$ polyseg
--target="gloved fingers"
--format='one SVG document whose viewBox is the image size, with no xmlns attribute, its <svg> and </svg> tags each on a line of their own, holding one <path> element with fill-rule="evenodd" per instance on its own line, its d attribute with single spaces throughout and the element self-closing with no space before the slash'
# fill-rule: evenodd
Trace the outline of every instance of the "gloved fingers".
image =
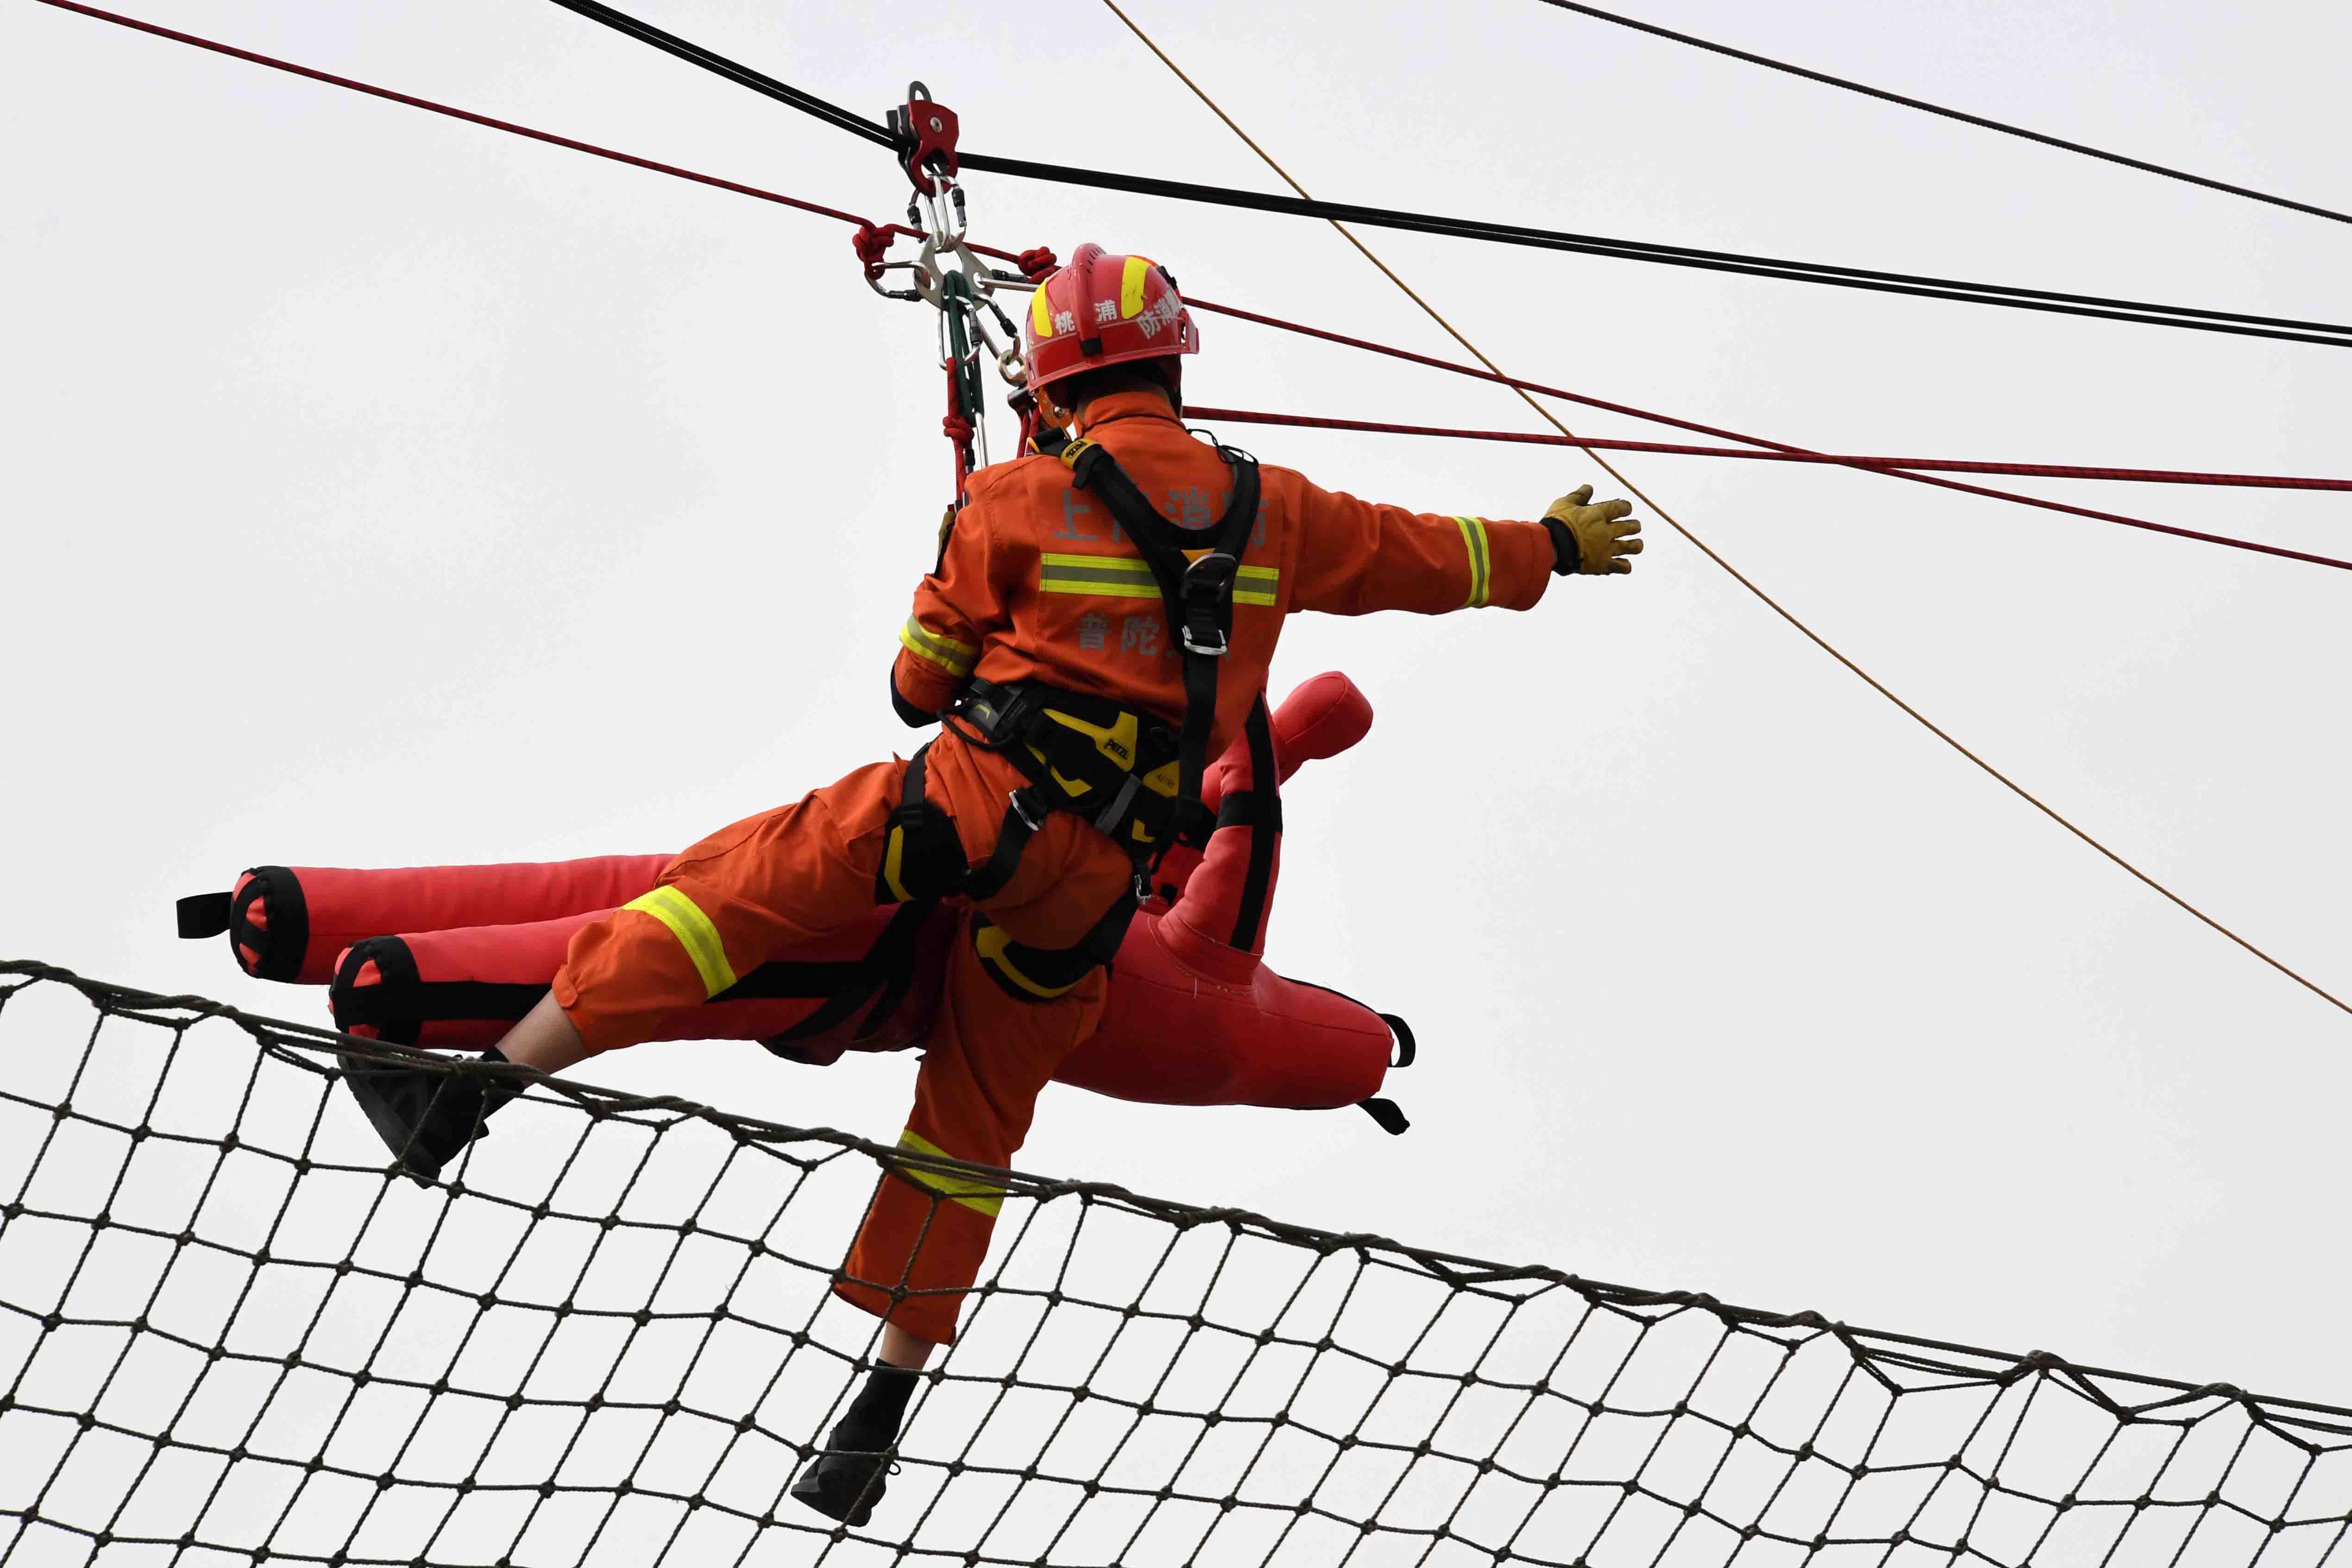
<svg viewBox="0 0 2352 1568">
<path fill-rule="evenodd" d="M 1591 486 L 1586 485 L 1558 499 L 1547 510 L 1545 516 L 1563 521 L 1571 521 L 1575 512 L 1584 506 L 1591 492 Z"/>
<path fill-rule="evenodd" d="M 1592 574 L 1622 574 L 1630 573 L 1633 567 L 1632 557 L 1643 552 L 1643 541 L 1638 536 L 1641 525 L 1638 520 L 1601 521 L 1605 509 L 1587 508 L 1582 517 L 1586 526 L 1579 531 L 1588 548 L 1586 560 L 1580 569 Z"/>
<path fill-rule="evenodd" d="M 1633 510 L 1632 502 L 1622 499 L 1615 499 L 1595 505 L 1569 505 L 1570 498 L 1562 498 L 1548 514 L 1576 526 L 1590 526 L 1613 522 L 1630 515 Z"/>
</svg>

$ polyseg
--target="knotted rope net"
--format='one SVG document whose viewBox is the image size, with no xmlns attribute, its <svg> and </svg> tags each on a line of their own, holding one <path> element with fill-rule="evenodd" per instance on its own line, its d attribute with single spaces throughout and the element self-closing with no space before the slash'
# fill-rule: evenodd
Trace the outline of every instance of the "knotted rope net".
<svg viewBox="0 0 2352 1568">
<path fill-rule="evenodd" d="M 2352 1513 L 2352 1411 L 2007 1355 L 1443 1255 L 1141 1197 L 1113 1187 L 986 1173 L 1008 1194 L 995 1249 L 956 1344 L 919 1390 L 887 1498 L 865 1529 L 839 1528 L 783 1495 L 862 1376 L 876 1324 L 829 1292 L 877 1174 L 908 1156 L 860 1140 L 557 1081 L 537 1082 L 435 1187 L 394 1174 L 338 1080 L 338 1052 L 403 1054 L 303 1026 L 8 963 L 0 983 L 0 1564 L 1355 1564 L 2081 1563 L 2304 1567 L 2339 1553 Z"/>
</svg>

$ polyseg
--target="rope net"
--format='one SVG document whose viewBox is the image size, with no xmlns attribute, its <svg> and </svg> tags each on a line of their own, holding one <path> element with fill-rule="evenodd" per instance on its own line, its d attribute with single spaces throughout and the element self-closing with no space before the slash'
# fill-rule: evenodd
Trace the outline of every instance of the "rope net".
<svg viewBox="0 0 2352 1568">
<path fill-rule="evenodd" d="M 2337 1554 L 2352 1515 L 2352 1412 L 1949 1345 L 1466 1259 L 1078 1184 L 990 1172 L 1007 1194 L 995 1247 L 956 1343 L 920 1385 L 886 1498 L 866 1529 L 838 1527 L 784 1495 L 868 1364 L 877 1322 L 830 1294 L 877 1173 L 908 1157 L 852 1138 L 542 1079 L 434 1187 L 393 1173 L 339 1079 L 338 1052 L 416 1058 L 333 1034 L 11 963 L 0 980 L 0 1564 L 1311 1564 L 2136 1563 L 2301 1568 Z"/>
</svg>

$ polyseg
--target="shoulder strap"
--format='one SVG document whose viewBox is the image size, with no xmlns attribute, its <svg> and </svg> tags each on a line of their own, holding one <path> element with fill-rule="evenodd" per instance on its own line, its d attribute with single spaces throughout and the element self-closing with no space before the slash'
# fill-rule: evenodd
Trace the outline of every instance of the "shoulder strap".
<svg viewBox="0 0 2352 1568">
<path fill-rule="evenodd" d="M 1180 734 L 1178 805 L 1180 827 L 1196 837 L 1207 828 L 1199 797 L 1208 743 L 1215 718 L 1219 662 L 1229 651 L 1235 576 L 1257 520 L 1261 494 L 1257 464 L 1248 454 L 1221 446 L 1216 448 L 1234 476 L 1227 509 L 1209 535 L 1207 550 L 1187 542 L 1199 537 L 1171 524 L 1104 447 L 1083 437 L 1067 445 L 1060 455 L 1077 487 L 1097 496 L 1125 531 L 1153 574 L 1181 657 L 1186 705 Z"/>
</svg>

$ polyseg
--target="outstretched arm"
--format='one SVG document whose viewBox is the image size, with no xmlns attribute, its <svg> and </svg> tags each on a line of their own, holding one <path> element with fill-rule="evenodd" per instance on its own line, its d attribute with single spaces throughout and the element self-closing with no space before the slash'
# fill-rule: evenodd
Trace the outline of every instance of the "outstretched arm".
<svg viewBox="0 0 2352 1568">
<path fill-rule="evenodd" d="M 1347 616 L 1392 608 L 1431 615 L 1489 605 L 1525 610 L 1540 599 L 1551 575 L 1574 572 L 1619 573 L 1631 570 L 1630 555 L 1640 551 L 1639 522 L 1624 521 L 1631 505 L 1619 500 L 1589 507 L 1590 487 L 1557 502 L 1541 522 L 1416 513 L 1301 483 L 1298 584 L 1291 607 Z"/>
</svg>

